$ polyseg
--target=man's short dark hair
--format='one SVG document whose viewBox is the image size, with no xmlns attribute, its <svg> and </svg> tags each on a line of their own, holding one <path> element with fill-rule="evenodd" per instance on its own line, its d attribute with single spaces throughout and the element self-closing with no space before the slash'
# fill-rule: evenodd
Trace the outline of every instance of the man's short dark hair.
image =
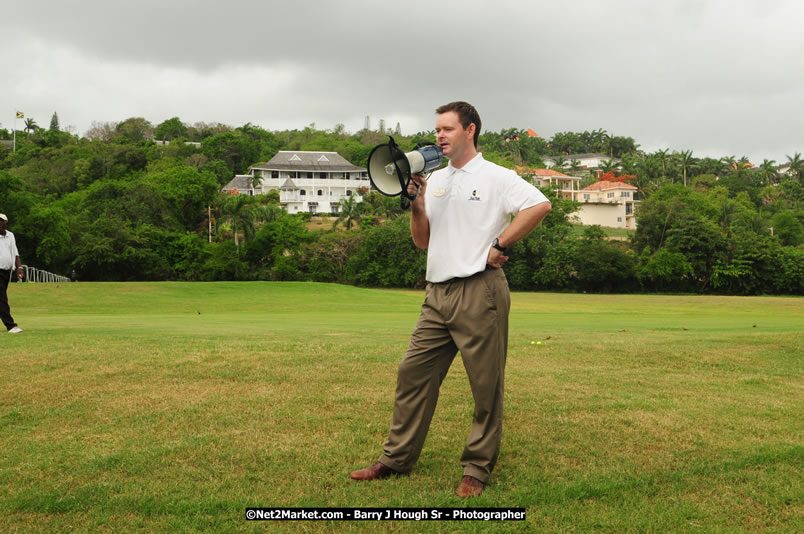
<svg viewBox="0 0 804 534">
<path fill-rule="evenodd" d="M 471 104 L 461 101 L 455 101 L 441 106 L 436 109 L 437 114 L 441 114 L 452 111 L 456 112 L 459 118 L 459 121 L 465 130 L 470 124 L 474 123 L 476 127 L 474 134 L 474 141 L 475 149 L 477 149 L 479 136 L 481 128 L 481 120 L 477 111 Z"/>
</svg>

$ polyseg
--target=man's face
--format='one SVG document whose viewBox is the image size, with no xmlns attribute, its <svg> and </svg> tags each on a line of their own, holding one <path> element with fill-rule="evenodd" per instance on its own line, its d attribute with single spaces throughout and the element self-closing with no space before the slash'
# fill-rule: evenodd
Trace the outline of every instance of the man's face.
<svg viewBox="0 0 804 534">
<path fill-rule="evenodd" d="M 475 129 L 474 123 L 471 123 L 466 129 L 461 125 L 458 114 L 453 111 L 448 111 L 437 116 L 436 125 L 436 144 L 442 149 L 444 156 L 450 159 L 459 159 L 467 150 L 471 150 L 474 146 L 473 138 Z"/>
<path fill-rule="evenodd" d="M 7 227 L 7 223 L 4 219 L 0 218 L 0 234 L 5 234 L 6 229 Z"/>
</svg>

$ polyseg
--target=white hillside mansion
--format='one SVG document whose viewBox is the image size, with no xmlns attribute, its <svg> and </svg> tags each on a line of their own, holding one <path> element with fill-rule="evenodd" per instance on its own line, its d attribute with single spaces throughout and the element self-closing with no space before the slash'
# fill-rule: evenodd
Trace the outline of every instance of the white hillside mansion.
<svg viewBox="0 0 804 534">
<path fill-rule="evenodd" d="M 619 163 L 620 159 L 609 156 L 599 153 L 586 153 L 582 154 L 570 154 L 563 156 L 563 166 L 566 170 L 570 168 L 573 160 L 578 162 L 578 165 L 581 170 L 593 170 L 601 168 L 606 161 L 613 161 Z M 546 156 L 541 159 L 547 168 L 553 168 L 559 160 L 559 156 Z"/>
<path fill-rule="evenodd" d="M 352 164 L 335 152 L 313 151 L 280 151 L 267 163 L 252 166 L 247 175 L 237 175 L 221 190 L 236 194 L 258 195 L 273 190 L 278 190 L 280 194 L 280 204 L 290 213 L 337 214 L 340 200 L 354 196 L 359 203 L 364 193 L 370 190 L 371 186 L 367 170 Z"/>
</svg>

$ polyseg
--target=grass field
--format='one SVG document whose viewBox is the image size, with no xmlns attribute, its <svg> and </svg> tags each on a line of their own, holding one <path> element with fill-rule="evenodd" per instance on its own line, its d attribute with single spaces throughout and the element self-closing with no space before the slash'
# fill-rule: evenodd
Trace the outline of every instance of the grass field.
<svg viewBox="0 0 804 534">
<path fill-rule="evenodd" d="M 601 227 L 608 239 L 625 241 L 633 237 L 636 231 L 632 229 L 621 228 Z M 573 224 L 571 227 L 571 235 L 578 237 L 583 236 L 585 230 L 589 227 L 578 224 Z"/>
<path fill-rule="evenodd" d="M 506 421 L 500 460 L 484 495 L 466 502 L 452 495 L 462 473 L 458 460 L 469 429 L 473 402 L 459 357 L 446 379 L 422 457 L 411 476 L 373 483 L 352 483 L 347 473 L 378 458 L 390 421 L 396 370 L 417 316 L 423 293 L 304 283 L 82 283 L 74 284 L 11 284 L 11 308 L 24 333 L 2 336 L 0 356 L 0 523 L 2 532 L 196 532 L 330 532 L 353 531 L 408 532 L 802 532 L 804 526 L 804 300 L 797 298 L 514 294 L 506 382 Z M 245 507 L 526 507 L 526 522 L 246 522 Z"/>
</svg>

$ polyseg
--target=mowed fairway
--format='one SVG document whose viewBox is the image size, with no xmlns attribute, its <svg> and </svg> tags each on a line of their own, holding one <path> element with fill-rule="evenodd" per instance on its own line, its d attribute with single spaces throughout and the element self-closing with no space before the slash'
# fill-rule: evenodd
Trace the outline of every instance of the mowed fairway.
<svg viewBox="0 0 804 534">
<path fill-rule="evenodd" d="M 800 298 L 514 294 L 506 382 L 506 419 L 500 460 L 484 496 L 466 502 L 452 495 L 461 475 L 459 460 L 472 418 L 471 394 L 459 355 L 447 376 L 423 454 L 412 475 L 374 483 L 352 483 L 347 473 L 378 458 L 390 421 L 397 367 L 419 312 L 423 292 L 373 290 L 313 283 L 79 283 L 75 284 L 13 284 L 9 290 L 12 312 L 25 333 L 0 337 L 0 529 L 4 532 L 195 532 L 330 532 L 353 531 L 410 532 L 670 532 L 802 532 L 804 523 L 804 301 Z M 467 507 L 526 507 L 526 522 L 246 522 L 245 507 Z"/>
</svg>

